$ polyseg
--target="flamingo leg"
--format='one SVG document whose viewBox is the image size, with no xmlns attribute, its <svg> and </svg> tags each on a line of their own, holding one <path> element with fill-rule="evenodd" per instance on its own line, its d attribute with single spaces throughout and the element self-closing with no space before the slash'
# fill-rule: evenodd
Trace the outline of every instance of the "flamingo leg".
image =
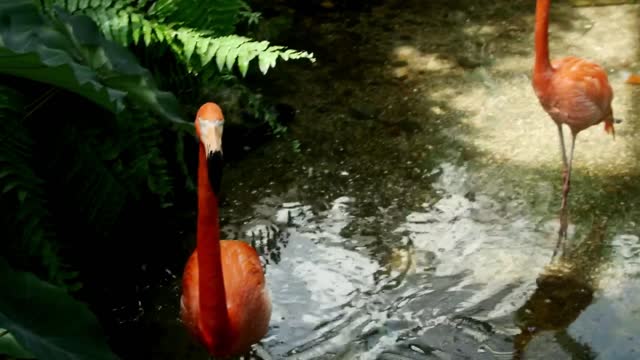
<svg viewBox="0 0 640 360">
<path fill-rule="evenodd" d="M 574 153 L 575 143 L 577 135 L 576 133 L 572 132 L 572 139 L 570 153 L 568 161 L 566 177 L 564 178 L 563 191 L 562 204 L 561 209 L 566 209 L 567 201 L 568 194 L 570 190 L 570 181 L 572 166 L 572 162 Z"/>
<path fill-rule="evenodd" d="M 566 252 L 566 242 L 568 225 L 568 221 L 567 208 L 561 208 L 561 211 L 559 219 L 560 223 L 560 227 L 558 233 L 558 240 L 551 259 L 552 264 L 556 257 L 560 252 L 561 258 Z"/>
<path fill-rule="evenodd" d="M 559 123 L 557 124 L 561 151 L 563 163 L 563 182 L 565 182 L 567 176 L 568 166 L 566 151 L 564 140 L 563 132 L 562 128 L 562 124 Z"/>
</svg>

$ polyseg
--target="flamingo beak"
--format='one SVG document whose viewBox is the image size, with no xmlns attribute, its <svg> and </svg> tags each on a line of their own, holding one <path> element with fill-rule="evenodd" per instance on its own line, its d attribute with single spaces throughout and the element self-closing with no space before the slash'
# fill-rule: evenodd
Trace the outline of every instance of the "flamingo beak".
<svg viewBox="0 0 640 360">
<path fill-rule="evenodd" d="M 210 184 L 213 191 L 216 196 L 220 196 L 219 195 L 221 184 L 223 165 L 223 157 L 221 151 L 215 151 L 207 155 L 207 159 L 208 175 Z"/>
<path fill-rule="evenodd" d="M 208 174 L 210 184 L 215 194 L 218 195 L 220 190 L 223 165 L 222 144 L 223 120 L 211 120 L 199 118 L 200 138 L 201 141 L 204 146 L 207 160 Z"/>
</svg>

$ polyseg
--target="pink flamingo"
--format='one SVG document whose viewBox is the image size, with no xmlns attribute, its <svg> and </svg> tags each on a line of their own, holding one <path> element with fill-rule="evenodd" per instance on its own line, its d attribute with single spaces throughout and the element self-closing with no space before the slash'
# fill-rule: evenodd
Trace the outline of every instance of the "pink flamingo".
<svg viewBox="0 0 640 360">
<path fill-rule="evenodd" d="M 613 98 L 612 88 L 609 84 L 607 75 L 603 68 L 596 64 L 580 58 L 570 56 L 558 59 L 551 62 L 549 58 L 548 41 L 548 24 L 550 0 L 537 0 L 535 26 L 535 63 L 533 71 L 533 87 L 541 105 L 558 127 L 563 163 L 563 174 L 564 182 L 563 186 L 562 209 L 566 209 L 567 197 L 570 187 L 571 169 L 576 138 L 579 132 L 591 126 L 604 122 L 605 131 L 615 136 L 611 103 Z M 562 128 L 562 124 L 568 125 L 571 130 L 572 135 L 570 155 L 567 160 Z"/>
</svg>

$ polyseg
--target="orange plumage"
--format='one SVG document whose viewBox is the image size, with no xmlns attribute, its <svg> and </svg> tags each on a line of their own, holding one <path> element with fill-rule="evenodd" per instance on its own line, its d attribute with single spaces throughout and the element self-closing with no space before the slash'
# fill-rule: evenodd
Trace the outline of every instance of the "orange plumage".
<svg viewBox="0 0 640 360">
<path fill-rule="evenodd" d="M 625 82 L 631 84 L 640 84 L 640 75 L 636 74 L 630 74 L 626 80 Z"/>
<path fill-rule="evenodd" d="M 573 132 L 578 132 L 603 121 L 613 127 L 613 118 L 611 104 L 613 97 L 613 93 L 608 81 L 607 74 L 599 65 L 577 57 L 566 57 L 553 61 L 552 66 L 552 75 L 547 79 L 533 78 L 538 80 L 539 84 L 534 85 L 542 106 L 555 122 L 568 125 Z"/>
</svg>

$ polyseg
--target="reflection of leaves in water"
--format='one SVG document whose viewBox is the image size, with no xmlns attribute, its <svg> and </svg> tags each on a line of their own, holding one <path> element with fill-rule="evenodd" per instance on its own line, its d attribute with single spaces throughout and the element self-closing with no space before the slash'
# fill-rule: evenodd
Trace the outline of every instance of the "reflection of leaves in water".
<svg viewBox="0 0 640 360">
<path fill-rule="evenodd" d="M 289 242 L 290 232 L 287 228 L 296 228 L 300 226 L 312 216 L 308 206 L 302 206 L 298 203 L 286 203 L 281 205 L 278 211 L 274 215 L 266 199 L 265 204 L 261 204 L 263 212 L 267 208 L 266 212 L 269 216 L 274 216 L 275 223 L 268 219 L 258 219 L 251 223 L 251 227 L 245 232 L 246 236 L 250 243 L 261 256 L 265 273 L 268 269 L 267 264 L 280 264 L 282 250 L 288 246 Z"/>
<path fill-rule="evenodd" d="M 268 270 L 266 266 L 272 262 L 278 264 L 281 259 L 281 250 L 288 245 L 289 233 L 281 231 L 276 225 L 272 224 L 251 229 L 248 234 L 248 238 L 251 244 L 261 256 L 265 264 L 263 264 L 265 272 Z"/>
</svg>

